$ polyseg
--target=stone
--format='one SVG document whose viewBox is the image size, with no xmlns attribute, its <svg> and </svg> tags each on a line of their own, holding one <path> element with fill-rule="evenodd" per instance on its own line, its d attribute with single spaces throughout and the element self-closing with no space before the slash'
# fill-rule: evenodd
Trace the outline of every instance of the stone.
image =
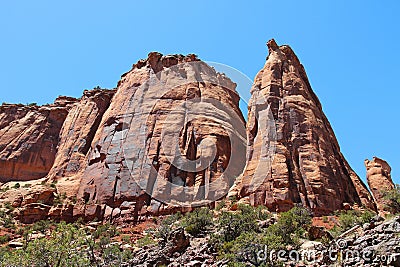
<svg viewBox="0 0 400 267">
<path fill-rule="evenodd" d="M 291 48 L 287 45 L 279 46 L 271 39 L 268 43 L 269 54 L 262 70 L 257 74 L 251 91 L 252 95 L 249 104 L 249 110 L 247 126 L 248 143 L 248 161 L 242 178 L 238 181 L 233 189 L 237 192 L 239 198 L 249 196 L 252 205 L 265 205 L 272 211 L 287 211 L 297 203 L 309 208 L 318 216 L 329 214 L 336 210 L 341 210 L 344 203 L 359 204 L 375 210 L 374 202 L 366 186 L 351 168 L 342 154 L 332 128 L 323 111 L 322 107 L 309 82 L 304 68 Z M 274 137 L 269 125 L 259 126 L 266 121 L 271 121 L 272 116 L 276 127 L 276 137 Z M 255 187 L 253 181 L 261 181 L 259 186 Z M 272 156 L 273 162 L 264 161 Z M 275 153 L 271 152 L 275 145 Z"/>
<path fill-rule="evenodd" d="M 116 90 L 98 89 L 93 90 L 85 90 L 82 97 L 71 106 L 68 114 L 66 117 L 59 134 L 60 140 L 55 157 L 54 163 L 47 176 L 48 183 L 56 182 L 57 190 L 60 194 L 64 194 L 68 197 L 76 197 L 80 185 L 81 177 L 81 172 L 86 168 L 87 162 L 86 157 L 91 147 L 92 141 L 99 126 L 103 116 L 110 104 L 112 98 Z"/>
<path fill-rule="evenodd" d="M 391 208 L 387 206 L 388 202 L 384 198 L 383 191 L 386 191 L 394 189 L 394 184 L 391 177 L 391 168 L 387 162 L 377 157 L 373 157 L 371 161 L 367 159 L 364 161 L 367 172 L 367 180 L 368 184 L 378 208 L 379 214 L 383 216 L 391 212 L 395 213 L 400 211 L 391 210 Z"/>
<path fill-rule="evenodd" d="M 51 206 L 39 203 L 32 203 L 24 206 L 18 210 L 18 215 L 17 217 L 20 222 L 27 224 L 31 224 L 38 221 L 48 219 L 49 209 L 50 211 Z"/>
<path fill-rule="evenodd" d="M 40 106 L 16 104 L 4 104 L 0 106 L 0 183 L 11 181 L 27 181 L 37 179 L 46 176 L 53 165 L 55 158 L 59 137 L 60 130 L 68 113 L 71 104 L 77 101 L 73 98 L 69 99 L 61 98 L 56 100 L 54 104 Z"/>
<path fill-rule="evenodd" d="M 27 182 L 20 182 L 21 186 L 18 188 L 13 188 L 12 182 L 7 183 L 2 186 L 2 188 L 11 188 L 0 194 L 0 203 L 4 203 L 8 202 L 12 203 L 13 207 L 18 207 L 25 206 L 32 203 L 40 203 L 48 205 L 52 205 L 55 196 L 56 190 L 48 185 L 42 184 L 43 180 L 35 180 Z"/>
<path fill-rule="evenodd" d="M 148 58 L 135 64 L 130 71 L 122 75 L 116 92 L 107 110 L 104 114 L 92 142 L 88 157 L 88 164 L 82 171 L 78 194 L 78 202 L 86 204 L 81 206 L 105 204 L 110 207 L 126 209 L 126 202 L 135 202 L 130 208 L 130 216 L 137 217 L 147 214 L 170 214 L 181 209 L 179 204 L 182 188 L 178 187 L 175 194 L 173 185 L 184 185 L 191 199 L 185 200 L 188 206 L 194 198 L 216 200 L 225 196 L 234 180 L 227 180 L 228 174 L 235 178 L 242 172 L 245 162 L 245 146 L 240 152 L 240 146 L 231 146 L 229 129 L 243 128 L 242 138 L 245 138 L 245 123 L 239 107 L 239 96 L 235 90 L 236 84 L 201 61 L 194 55 L 172 55 L 164 56 L 155 52 L 149 54 Z M 201 155 L 207 155 L 207 142 L 216 147 L 216 155 L 209 166 L 199 171 L 186 171 L 175 164 L 171 164 L 168 152 L 177 145 L 186 159 L 194 160 Z M 208 116 L 188 117 L 181 111 L 186 105 L 198 105 L 207 108 Z M 205 196 L 205 183 L 215 188 L 209 196 Z M 226 110 L 220 110 L 210 104 L 213 100 L 222 104 Z M 154 86 L 153 79 L 166 86 L 156 90 L 149 86 Z M 229 122 L 233 114 L 240 127 L 233 127 Z M 238 155 L 243 161 L 232 164 L 232 155 Z M 216 84 L 205 81 L 210 76 L 214 78 Z M 205 82 L 199 82 L 189 77 L 199 77 Z M 176 200 L 175 204 L 169 204 L 170 200 Z M 84 210 L 76 213 L 84 214 Z M 182 85 L 176 81 L 183 81 Z"/>
<path fill-rule="evenodd" d="M 17 241 L 10 241 L 8 244 L 9 247 L 12 248 L 21 248 L 25 245 L 21 242 Z"/>
<path fill-rule="evenodd" d="M 324 239 L 328 240 L 332 240 L 333 238 L 331 234 L 323 227 L 313 226 L 311 226 L 308 230 L 308 236 L 311 241 L 324 238 Z"/>
</svg>

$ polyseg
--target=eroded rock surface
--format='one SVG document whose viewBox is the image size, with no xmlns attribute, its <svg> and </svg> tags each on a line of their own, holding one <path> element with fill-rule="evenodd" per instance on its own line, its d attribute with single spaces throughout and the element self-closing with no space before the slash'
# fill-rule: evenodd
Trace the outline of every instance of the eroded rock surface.
<svg viewBox="0 0 400 267">
<path fill-rule="evenodd" d="M 88 165 L 83 173 L 78 195 L 80 201 L 75 210 L 75 214 L 87 214 L 98 211 L 98 206 L 109 215 L 137 217 L 148 212 L 153 213 L 172 212 L 173 208 L 167 212 L 165 206 L 151 198 L 149 194 L 156 199 L 175 198 L 168 184 L 184 185 L 193 189 L 193 196 L 206 194 L 200 187 L 207 183 L 211 184 L 225 173 L 230 162 L 232 152 L 238 150 L 236 145 L 232 147 L 229 132 L 233 127 L 229 122 L 232 116 L 236 116 L 236 122 L 244 128 L 244 120 L 238 107 L 239 97 L 235 90 L 235 84 L 223 75 L 216 73 L 214 69 L 199 61 L 195 55 L 184 56 L 180 55 L 163 56 L 158 53 L 150 53 L 146 60 L 141 60 L 133 66 L 132 70 L 122 76 L 115 95 L 100 124 L 99 128 L 94 137 L 88 159 Z M 207 157 L 207 144 L 215 147 L 215 157 L 209 156 L 212 162 L 200 171 L 192 170 L 181 170 L 177 164 L 170 164 L 174 160 L 169 157 L 168 150 L 177 147 L 185 159 L 194 160 L 200 157 Z M 221 103 L 226 108 L 220 110 L 211 107 L 207 101 Z M 220 191 L 227 191 L 234 181 L 220 184 Z M 244 163 L 242 167 L 238 164 L 231 168 L 231 172 L 239 175 Z M 184 105 L 199 105 L 201 111 L 188 108 Z M 212 83 L 205 80 L 210 76 L 214 78 Z M 245 151 L 236 151 L 238 155 L 244 155 Z M 199 113 L 206 110 L 209 116 Z M 195 113 L 191 118 L 188 113 Z"/>
<path fill-rule="evenodd" d="M 54 104 L 41 106 L 32 105 L 28 106 L 23 105 L 3 104 L 0 108 L 0 182 L 15 181 L 24 181 L 36 179 L 46 176 L 53 165 L 59 140 L 59 133 L 71 105 L 77 99 L 66 97 L 61 97 L 56 100 Z"/>
<path fill-rule="evenodd" d="M 394 188 L 394 184 L 391 177 L 391 168 L 387 162 L 377 157 L 373 157 L 371 161 L 367 159 L 364 161 L 366 167 L 367 173 L 367 181 L 370 189 L 377 205 L 378 210 L 380 214 L 387 214 L 391 210 L 387 206 L 387 202 L 384 198 L 384 191 L 392 190 Z"/>
<path fill-rule="evenodd" d="M 296 202 L 310 208 L 317 214 L 327 214 L 335 210 L 342 209 L 344 203 L 363 205 L 375 210 L 374 202 L 365 185 L 350 167 L 341 152 L 333 131 L 324 113 L 317 97 L 312 90 L 304 69 L 297 57 L 289 46 L 279 46 L 272 40 L 268 42 L 269 55 L 264 67 L 256 76 L 252 90 L 252 95 L 249 105 L 249 117 L 247 128 L 249 145 L 248 162 L 243 178 L 233 190 L 238 192 L 239 197 L 249 196 L 251 205 L 265 205 L 272 211 L 284 211 L 290 209 Z M 260 159 L 270 156 L 270 151 L 262 149 L 270 133 L 263 133 L 260 124 L 268 118 L 262 112 L 268 109 L 268 104 L 276 124 L 276 149 L 272 164 L 266 168 L 264 163 L 260 164 Z M 251 187 L 254 179 L 263 180 L 261 186 L 257 188 Z"/>
<path fill-rule="evenodd" d="M 68 114 L 60 131 L 60 141 L 57 150 L 54 163 L 47 176 L 49 183 L 53 182 L 57 182 L 57 189 L 61 194 L 65 193 L 67 197 L 76 197 L 80 184 L 82 172 L 84 171 L 88 163 L 86 159 L 91 147 L 92 141 L 97 131 L 104 114 L 109 106 L 115 90 L 98 89 L 92 90 L 85 90 L 82 97 L 72 106 Z"/>
</svg>

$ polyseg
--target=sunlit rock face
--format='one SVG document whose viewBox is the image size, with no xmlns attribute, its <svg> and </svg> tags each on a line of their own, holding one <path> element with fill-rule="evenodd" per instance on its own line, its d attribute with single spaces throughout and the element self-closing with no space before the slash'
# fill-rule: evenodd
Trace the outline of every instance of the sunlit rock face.
<svg viewBox="0 0 400 267">
<path fill-rule="evenodd" d="M 87 160 L 88 164 L 83 172 L 78 194 L 79 202 L 74 211 L 75 215 L 91 216 L 95 213 L 103 213 L 107 217 L 122 217 L 134 220 L 144 214 L 170 213 L 177 209 L 207 204 L 224 196 L 242 171 L 245 163 L 245 123 L 239 107 L 239 96 L 235 90 L 236 84 L 203 62 L 199 61 L 195 55 L 173 55 L 163 56 L 158 53 L 150 53 L 146 60 L 141 60 L 133 66 L 132 70 L 123 75 L 109 107 L 105 113 L 94 137 Z"/>
<path fill-rule="evenodd" d="M 382 216 L 391 212 L 395 213 L 399 211 L 391 210 L 388 206 L 388 201 L 384 197 L 384 192 L 392 190 L 395 186 L 392 180 L 391 175 L 391 168 L 389 164 L 385 160 L 375 157 L 371 160 L 366 159 L 365 162 L 364 161 L 367 173 L 367 181 L 375 201 L 377 205 L 377 209 Z"/>
<path fill-rule="evenodd" d="M 323 112 L 320 102 L 312 90 L 303 66 L 289 46 L 278 46 L 273 39 L 268 44 L 269 54 L 263 68 L 256 76 L 252 90 L 252 95 L 249 105 L 249 117 L 247 128 L 249 146 L 248 161 L 243 177 L 232 190 L 238 193 L 239 198 L 248 197 L 251 205 L 265 205 L 272 211 L 286 211 L 298 203 L 310 208 L 317 214 L 327 214 L 335 210 L 342 209 L 344 203 L 363 205 L 370 208 L 375 209 L 373 200 L 365 185 L 350 167 L 340 151 L 339 146 L 329 122 Z M 266 140 L 271 137 L 269 132 L 262 132 L 261 123 L 265 118 L 256 116 L 266 109 L 270 110 L 275 121 L 276 131 L 274 153 L 264 149 Z M 272 163 L 261 163 L 261 158 L 273 157 Z M 254 181 L 262 181 L 260 187 L 254 188 Z M 265 102 L 259 99 L 264 98 Z"/>
<path fill-rule="evenodd" d="M 15 104 L 3 104 L 0 108 L 0 182 L 15 181 L 25 181 L 37 179 L 46 176 L 53 165 L 57 151 L 57 147 L 59 140 L 59 133 L 70 108 L 70 107 L 77 99 L 65 97 L 59 97 L 54 104 L 45 105 L 43 106 Z"/>
</svg>

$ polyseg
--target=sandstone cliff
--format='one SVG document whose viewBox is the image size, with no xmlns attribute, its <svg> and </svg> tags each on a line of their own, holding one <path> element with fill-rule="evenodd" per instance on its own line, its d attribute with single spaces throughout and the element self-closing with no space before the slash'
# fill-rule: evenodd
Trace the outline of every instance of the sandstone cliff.
<svg viewBox="0 0 400 267">
<path fill-rule="evenodd" d="M 374 202 L 366 187 L 350 167 L 341 153 L 339 146 L 332 129 L 322 110 L 320 102 L 312 90 L 304 69 L 297 57 L 289 46 L 278 46 L 273 39 L 268 42 L 269 55 L 264 67 L 256 76 L 252 90 L 252 95 L 249 105 L 249 119 L 247 127 L 249 145 L 248 162 L 243 178 L 233 190 L 237 190 L 240 198 L 248 196 L 252 205 L 265 205 L 272 211 L 284 211 L 289 209 L 296 203 L 309 207 L 318 214 L 326 214 L 342 208 L 344 203 L 364 205 L 369 208 L 375 209 Z M 262 112 L 269 109 L 276 124 L 275 143 L 268 143 L 269 149 L 263 149 L 266 145 L 266 139 L 270 138 L 271 133 L 263 134 L 259 122 L 268 119 Z M 256 189 L 252 186 L 256 180 L 262 181 L 261 186 Z M 260 160 L 271 156 L 271 162 Z M 276 153 L 270 152 L 273 147 Z"/>
<path fill-rule="evenodd" d="M 75 102 L 75 98 L 61 97 L 52 104 L 39 107 L 34 105 L 30 106 L 7 104 L 3 104 L 0 108 L 0 182 L 5 182 L 13 180 L 32 180 L 46 176 L 53 165 L 59 140 L 59 132 L 68 113 L 71 104 Z"/>
<path fill-rule="evenodd" d="M 93 139 L 105 112 L 109 106 L 115 90 L 99 89 L 93 90 L 86 90 L 83 95 L 71 108 L 66 118 L 60 131 L 60 141 L 57 150 L 54 163 L 47 177 L 50 183 L 57 183 L 57 189 L 61 195 L 65 193 L 67 197 L 76 197 L 80 184 L 82 172 L 86 169 L 87 165 L 86 157 L 90 150 Z"/>
<path fill-rule="evenodd" d="M 234 116 L 235 122 L 243 127 L 242 138 L 244 138 L 244 120 L 238 107 L 239 97 L 235 90 L 235 84 L 192 55 L 185 56 L 179 55 L 163 56 L 158 53 L 150 53 L 148 59 L 140 61 L 127 73 L 123 75 L 113 99 L 101 122 L 92 143 L 92 147 L 88 157 L 88 165 L 83 173 L 78 195 L 80 202 L 75 208 L 74 214 L 87 217 L 106 216 L 124 216 L 135 220 L 140 214 L 153 213 L 170 213 L 169 209 L 177 208 L 170 203 L 192 206 L 196 200 L 222 198 L 233 183 L 232 177 L 236 178 L 240 173 L 244 165 L 244 146 L 238 145 L 230 135 L 230 131 L 237 131 L 230 121 Z M 238 155 L 243 155 L 242 160 L 229 168 L 233 151 Z M 211 162 L 200 162 L 195 159 L 206 157 Z M 183 166 L 183 161 L 189 161 L 189 166 Z M 224 180 L 229 176 L 231 181 Z M 206 187 L 211 184 L 211 189 Z"/>
<path fill-rule="evenodd" d="M 385 206 L 387 203 L 383 196 L 383 191 L 390 190 L 394 188 L 394 184 L 391 178 L 391 168 L 387 162 L 377 157 L 373 157 L 371 161 L 367 159 L 364 161 L 366 167 L 367 173 L 367 180 L 368 184 L 378 208 L 379 213 L 383 215 L 389 213 L 389 208 Z"/>
<path fill-rule="evenodd" d="M 11 201 L 20 211 L 20 218 L 28 222 L 49 217 L 70 220 L 75 218 L 136 220 L 150 214 L 167 214 L 201 205 L 210 205 L 228 193 L 256 205 L 266 205 L 271 211 L 285 211 L 298 203 L 310 208 L 318 215 L 330 213 L 350 204 L 376 209 L 374 201 L 367 188 L 342 155 L 336 138 L 317 97 L 312 90 L 303 67 L 289 46 L 279 46 L 272 40 L 268 42 L 269 54 L 264 67 L 256 76 L 251 92 L 247 126 L 239 108 L 239 98 L 235 83 L 192 55 L 162 55 L 153 51 L 147 59 L 138 61 L 129 72 L 123 74 L 115 90 L 86 90 L 80 99 L 61 97 L 54 104 L 42 106 L 4 105 L 0 107 L 0 182 L 15 181 L 29 181 L 31 188 L 15 188 L 2 194 L 0 202 Z M 371 168 L 369 182 L 374 192 L 380 178 L 389 181 L 390 175 L 375 177 L 377 168 Z M 59 200 L 62 196 L 66 197 L 64 205 L 53 206 L 54 199 Z M 37 199 L 39 203 L 34 203 L 28 199 Z M 379 202 L 380 196 L 374 197 Z"/>
</svg>

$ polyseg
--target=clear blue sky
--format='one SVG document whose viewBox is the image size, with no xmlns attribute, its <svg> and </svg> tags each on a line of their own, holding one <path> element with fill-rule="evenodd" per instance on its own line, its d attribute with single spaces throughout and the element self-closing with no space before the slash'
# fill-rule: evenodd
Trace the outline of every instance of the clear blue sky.
<svg viewBox="0 0 400 267">
<path fill-rule="evenodd" d="M 166 53 L 196 53 L 203 60 L 224 63 L 240 70 L 252 79 L 263 65 L 267 54 L 265 44 L 268 39 L 275 38 L 279 44 L 290 44 L 306 68 L 312 87 L 322 102 L 323 108 L 334 129 L 344 154 L 358 174 L 365 180 L 364 159 L 375 155 L 387 160 L 391 164 L 395 181 L 400 184 L 399 100 L 400 96 L 400 85 L 397 81 L 400 71 L 400 18 L 400 1 L 249 1 L 238 4 L 231 1 L 168 1 L 113 1 L 77 1 L 3 1 L 0 10 L 1 39 L 0 46 L 0 102 L 50 103 L 59 95 L 80 96 L 83 90 L 99 86 L 110 88 L 115 87 L 121 74 L 130 69 L 132 64 L 152 51 Z"/>
</svg>

